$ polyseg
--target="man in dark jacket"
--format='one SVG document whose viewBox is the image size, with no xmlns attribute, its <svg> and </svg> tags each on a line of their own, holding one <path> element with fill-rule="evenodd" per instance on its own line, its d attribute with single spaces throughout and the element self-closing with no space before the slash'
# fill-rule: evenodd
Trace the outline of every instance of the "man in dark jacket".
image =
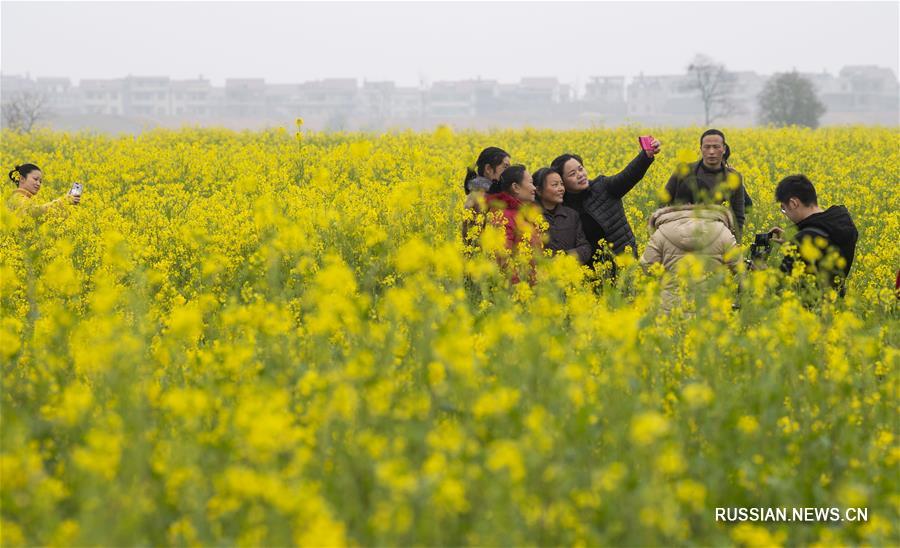
<svg viewBox="0 0 900 548">
<path fill-rule="evenodd" d="M 637 259 L 637 249 L 636 240 L 625 213 L 622 199 L 644 176 L 660 148 L 660 142 L 654 139 L 651 150 L 642 150 L 620 173 L 610 176 L 601 175 L 589 181 L 581 156 L 573 154 L 564 154 L 556 158 L 551 165 L 562 177 L 566 192 L 563 204 L 579 213 L 584 232 L 591 246 L 591 253 L 594 258 L 603 241 L 611 243 L 613 253 L 620 254 L 630 248 L 633 255 Z"/>
<path fill-rule="evenodd" d="M 681 186 L 686 186 L 699 203 L 722 202 L 726 197 L 738 225 L 734 233 L 739 243 L 745 219 L 745 201 L 748 197 L 744 188 L 742 177 L 735 169 L 727 165 L 726 161 L 730 151 L 723 133 L 716 129 L 710 129 L 702 134 L 700 141 L 701 159 L 694 163 L 679 167 L 679 171 L 672 175 L 665 188 L 671 198 L 662 205 L 671 205 L 677 203 L 676 196 Z M 722 200 L 714 200 L 717 193 L 723 193 Z M 735 188 L 727 188 L 730 184 Z"/>
<path fill-rule="evenodd" d="M 815 188 L 805 175 L 791 175 L 782 180 L 776 187 L 775 198 L 781 205 L 781 210 L 796 226 L 798 230 L 793 240 L 799 251 L 799 258 L 806 264 L 808 272 L 815 273 L 843 297 L 845 293 L 845 283 L 853 262 L 858 236 L 858 232 L 845 205 L 835 205 L 823 210 L 819 207 Z M 796 259 L 794 255 L 787 254 L 782 261 L 781 270 L 789 274 L 793 269 Z M 776 242 L 783 243 L 784 230 L 776 226 L 771 231 Z"/>
</svg>

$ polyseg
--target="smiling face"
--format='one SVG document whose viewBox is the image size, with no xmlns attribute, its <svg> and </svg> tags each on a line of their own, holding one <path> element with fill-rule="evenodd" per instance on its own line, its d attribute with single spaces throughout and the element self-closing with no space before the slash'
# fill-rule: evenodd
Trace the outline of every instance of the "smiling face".
<svg viewBox="0 0 900 548">
<path fill-rule="evenodd" d="M 520 183 L 513 183 L 511 186 L 511 193 L 518 199 L 524 202 L 534 202 L 536 195 L 536 188 L 533 182 L 533 176 L 525 170 L 522 182 Z"/>
<path fill-rule="evenodd" d="M 582 164 L 576 158 L 571 158 L 563 164 L 562 173 L 562 181 L 566 191 L 576 193 L 580 192 L 586 189 L 589 183 L 587 174 Z"/>
<path fill-rule="evenodd" d="M 562 203 L 566 190 L 560 175 L 554 172 L 552 172 L 546 175 L 540 194 L 540 198 L 543 203 L 547 205 L 554 206 Z"/>
<path fill-rule="evenodd" d="M 40 190 L 42 183 L 42 172 L 39 170 L 33 170 L 19 180 L 18 187 L 23 189 L 35 195 Z"/>
<path fill-rule="evenodd" d="M 716 169 L 721 166 L 724 153 L 724 139 L 719 135 L 712 135 L 704 136 L 701 143 L 701 152 L 704 164 L 708 167 Z"/>
</svg>

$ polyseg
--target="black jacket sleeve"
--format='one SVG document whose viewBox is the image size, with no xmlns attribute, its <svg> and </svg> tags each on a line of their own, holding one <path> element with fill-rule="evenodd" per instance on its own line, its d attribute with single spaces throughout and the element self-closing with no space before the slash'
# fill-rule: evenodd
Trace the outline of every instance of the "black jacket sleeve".
<svg viewBox="0 0 900 548">
<path fill-rule="evenodd" d="M 799 260 L 809 265 L 805 259 L 795 254 L 785 254 L 779 269 L 784 273 L 788 274 L 792 272 L 794 264 Z M 821 233 L 814 231 L 804 229 L 797 232 L 792 240 L 792 244 L 798 251 L 802 245 L 804 240 L 808 238 L 812 238 L 816 236 L 821 236 Z"/>
<path fill-rule="evenodd" d="M 745 210 L 753 206 L 753 202 L 742 181 L 742 186 L 744 194 L 744 202 Z"/>
<path fill-rule="evenodd" d="M 591 263 L 592 257 L 592 248 L 585 235 L 580 218 L 576 216 L 575 231 L 575 251 L 579 260 L 582 265 L 587 265 Z"/>
<path fill-rule="evenodd" d="M 673 173 L 666 185 L 665 189 L 669 196 L 668 201 L 662 202 L 661 206 L 667 206 L 673 203 L 679 179 L 677 174 Z"/>
<path fill-rule="evenodd" d="M 654 159 L 648 157 L 644 151 L 641 151 L 622 171 L 615 175 L 609 176 L 605 176 L 601 175 L 594 180 L 594 184 L 601 183 L 605 184 L 608 193 L 612 196 L 620 199 L 632 189 L 644 176 Z"/>
<path fill-rule="evenodd" d="M 742 179 L 741 178 L 740 186 L 732 192 L 729 201 L 737 223 L 737 231 L 736 235 L 739 243 L 745 221 L 745 205 L 744 198 L 745 192 Z"/>
</svg>

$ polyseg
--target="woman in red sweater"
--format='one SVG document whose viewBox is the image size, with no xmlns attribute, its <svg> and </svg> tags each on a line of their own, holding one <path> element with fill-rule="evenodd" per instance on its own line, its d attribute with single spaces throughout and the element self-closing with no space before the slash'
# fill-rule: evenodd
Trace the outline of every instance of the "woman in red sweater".
<svg viewBox="0 0 900 548">
<path fill-rule="evenodd" d="M 505 267 L 507 263 L 506 258 L 511 255 L 517 257 L 524 253 L 528 253 L 528 262 L 531 266 L 531 280 L 534 274 L 533 258 L 542 248 L 541 231 L 539 225 L 541 217 L 540 209 L 535 205 L 536 189 L 531 175 L 523 165 L 514 165 L 504 170 L 499 181 L 500 192 L 486 196 L 486 201 L 491 209 L 490 220 L 492 225 L 504 228 L 507 253 L 505 257 L 500 258 L 501 265 Z M 515 271 L 512 276 L 513 283 L 520 281 Z"/>
</svg>

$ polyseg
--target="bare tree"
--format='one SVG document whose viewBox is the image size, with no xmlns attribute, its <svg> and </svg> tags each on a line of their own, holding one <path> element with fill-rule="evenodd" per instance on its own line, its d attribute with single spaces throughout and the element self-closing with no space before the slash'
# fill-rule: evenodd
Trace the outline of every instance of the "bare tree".
<svg viewBox="0 0 900 548">
<path fill-rule="evenodd" d="M 710 125 L 713 120 L 738 112 L 738 108 L 732 97 L 736 78 L 732 73 L 728 72 L 723 64 L 717 63 L 705 55 L 698 54 L 688 68 L 688 74 L 690 78 L 689 89 L 699 90 L 704 109 L 705 125 Z"/>
<path fill-rule="evenodd" d="M 0 107 L 5 126 L 16 131 L 30 132 L 37 122 L 47 117 L 49 113 L 47 106 L 46 96 L 40 93 L 27 91 L 16 94 L 9 101 L 4 101 Z"/>
</svg>

